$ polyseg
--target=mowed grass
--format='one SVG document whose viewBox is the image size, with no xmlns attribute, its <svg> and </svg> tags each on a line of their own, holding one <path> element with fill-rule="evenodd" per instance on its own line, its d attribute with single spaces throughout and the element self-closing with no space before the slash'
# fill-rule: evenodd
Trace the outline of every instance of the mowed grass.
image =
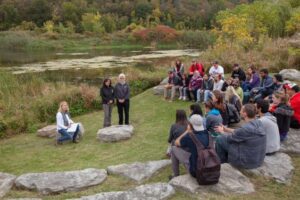
<svg viewBox="0 0 300 200">
<path fill-rule="evenodd" d="M 86 131 L 84 138 L 79 144 L 67 143 L 61 146 L 54 146 L 54 139 L 39 138 L 34 134 L 25 134 L 16 136 L 12 138 L 0 141 L 0 171 L 20 175 L 24 173 L 35 172 L 77 170 L 87 168 L 105 168 L 112 165 L 142 161 L 165 159 L 165 152 L 168 145 L 167 140 L 170 125 L 175 121 L 175 111 L 178 109 L 188 110 L 190 103 L 176 101 L 172 103 L 162 100 L 162 96 L 154 96 L 151 89 L 131 99 L 130 120 L 135 129 L 133 137 L 129 140 L 116 143 L 101 143 L 96 138 L 97 130 L 102 127 L 103 119 L 103 112 L 97 112 L 75 118 L 73 120 L 82 122 L 85 127 Z M 294 163 L 295 171 L 292 183 L 290 186 L 279 184 L 274 181 L 261 177 L 250 176 L 251 181 L 255 184 L 256 192 L 250 195 L 233 195 L 228 196 L 218 195 L 212 195 L 207 197 L 210 199 L 300 199 L 300 157 L 296 155 L 291 155 Z M 6 196 L 6 198 L 37 197 L 45 199 L 58 199 L 77 198 L 81 196 L 94 194 L 102 192 L 125 190 L 138 186 L 134 182 L 119 176 L 108 176 L 105 182 L 101 185 L 89 188 L 83 191 L 66 193 L 48 196 L 39 196 L 36 192 L 13 189 Z M 171 173 L 171 167 L 166 167 L 145 183 L 168 182 L 168 177 Z M 170 199 L 199 199 L 204 195 L 192 196 L 182 192 L 178 192 Z M 117 108 L 113 109 L 113 124 L 117 124 Z M 183 169 L 181 173 L 185 173 Z"/>
</svg>

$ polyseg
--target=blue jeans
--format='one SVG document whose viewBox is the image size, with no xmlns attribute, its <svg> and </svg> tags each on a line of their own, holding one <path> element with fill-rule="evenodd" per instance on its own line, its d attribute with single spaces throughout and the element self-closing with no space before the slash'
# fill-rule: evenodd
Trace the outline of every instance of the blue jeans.
<svg viewBox="0 0 300 200">
<path fill-rule="evenodd" d="M 228 163 L 228 158 L 229 144 L 227 140 L 227 136 L 223 135 L 221 135 L 216 138 L 216 143 L 215 148 L 218 155 L 220 159 L 221 163 Z"/>
<path fill-rule="evenodd" d="M 201 98 L 202 94 L 200 93 L 204 93 L 204 97 L 203 102 L 207 102 L 211 96 L 211 91 L 210 90 L 206 90 L 202 91 L 200 89 L 198 90 L 197 91 L 197 102 L 202 102 L 202 96 Z"/>
<path fill-rule="evenodd" d="M 61 136 L 58 140 L 59 142 L 68 141 L 66 140 L 71 140 L 75 141 L 79 132 L 79 125 L 78 125 L 75 132 L 73 133 L 71 133 L 67 132 L 67 129 L 61 129 L 57 131 L 61 134 Z"/>
</svg>

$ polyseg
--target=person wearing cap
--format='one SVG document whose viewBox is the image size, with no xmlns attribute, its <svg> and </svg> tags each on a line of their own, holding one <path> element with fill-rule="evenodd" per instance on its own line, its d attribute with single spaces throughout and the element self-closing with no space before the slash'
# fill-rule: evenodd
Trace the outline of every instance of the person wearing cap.
<svg viewBox="0 0 300 200">
<path fill-rule="evenodd" d="M 286 93 L 290 96 L 289 103 L 291 107 L 294 111 L 294 114 L 291 120 L 290 127 L 292 128 L 299 129 L 300 127 L 300 89 L 298 85 L 294 83 L 288 83 L 290 84 L 285 84 L 284 87 L 286 91 Z"/>
<path fill-rule="evenodd" d="M 196 146 L 192 140 L 190 136 L 190 134 L 195 134 L 196 137 L 206 148 L 209 144 L 209 138 L 207 130 L 204 129 L 203 122 L 203 118 L 199 115 L 194 114 L 190 118 L 188 127 L 184 133 L 175 140 L 175 145 L 177 146 L 172 146 L 171 157 L 172 163 L 172 167 L 173 175 L 169 177 L 170 179 L 174 177 L 179 176 L 179 164 L 182 163 L 190 174 L 195 177 L 196 175 L 196 168 L 197 160 L 198 156 Z"/>
<path fill-rule="evenodd" d="M 219 66 L 218 61 L 216 61 L 212 64 L 214 65 L 210 68 L 209 73 L 211 76 L 220 75 L 221 75 L 223 79 L 224 77 L 224 69 L 220 64 Z"/>
<path fill-rule="evenodd" d="M 246 75 L 243 69 L 239 67 L 239 64 L 235 63 L 233 66 L 233 70 L 231 76 L 233 79 L 237 79 L 241 82 L 244 82 L 246 79 Z"/>
<path fill-rule="evenodd" d="M 265 157 L 266 149 L 266 135 L 262 122 L 256 119 L 256 106 L 253 104 L 245 104 L 242 108 L 240 113 L 242 118 L 244 118 L 246 123 L 242 127 L 237 129 L 233 129 L 222 126 L 216 126 L 215 131 L 222 134 L 221 136 L 217 137 L 216 142 L 216 151 L 222 163 L 229 163 L 237 168 L 252 169 L 260 167 L 263 163 Z"/>
<path fill-rule="evenodd" d="M 204 71 L 204 66 L 200 63 L 198 62 L 194 59 L 193 58 L 191 66 L 189 68 L 189 77 L 191 78 L 196 70 L 197 71 L 198 71 L 201 77 L 203 77 L 204 73 L 205 69 Z"/>
<path fill-rule="evenodd" d="M 168 74 L 168 82 L 164 87 L 164 97 L 166 101 L 168 98 L 168 92 L 169 94 L 168 90 L 171 90 L 171 95 L 170 102 L 172 102 L 174 100 L 176 92 L 176 90 L 179 90 L 181 82 L 179 78 L 173 71 L 169 71 Z"/>
<path fill-rule="evenodd" d="M 130 89 L 128 83 L 126 83 L 126 79 L 125 74 L 121 73 L 118 77 L 118 82 L 115 86 L 114 94 L 116 99 L 118 111 L 119 119 L 119 125 L 123 125 L 123 111 L 125 114 L 125 124 L 128 125 L 129 125 L 129 115 L 130 99 L 129 101 L 130 95 Z"/>
</svg>

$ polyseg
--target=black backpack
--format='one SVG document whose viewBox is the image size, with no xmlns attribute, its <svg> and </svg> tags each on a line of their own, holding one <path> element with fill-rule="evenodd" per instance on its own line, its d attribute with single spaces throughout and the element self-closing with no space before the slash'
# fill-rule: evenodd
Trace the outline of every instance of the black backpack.
<svg viewBox="0 0 300 200">
<path fill-rule="evenodd" d="M 220 175 L 220 173 L 221 165 L 220 160 L 214 148 L 213 141 L 213 140 L 210 135 L 208 135 L 209 139 L 209 145 L 206 149 L 203 145 L 196 137 L 194 134 L 190 134 L 191 138 L 195 145 L 197 149 L 198 156 L 197 161 L 196 175 L 196 179 L 199 185 L 210 185 L 218 183 Z"/>
</svg>

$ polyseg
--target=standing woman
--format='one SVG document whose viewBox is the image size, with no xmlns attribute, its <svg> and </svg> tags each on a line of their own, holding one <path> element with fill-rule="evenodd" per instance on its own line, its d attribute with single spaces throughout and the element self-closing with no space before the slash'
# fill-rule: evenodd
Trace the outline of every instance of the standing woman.
<svg viewBox="0 0 300 200">
<path fill-rule="evenodd" d="M 108 78 L 103 81 L 103 85 L 101 89 L 100 90 L 100 95 L 102 99 L 102 103 L 104 112 L 104 118 L 103 127 L 107 127 L 111 126 L 111 116 L 114 100 L 114 89 L 111 83 L 111 79 L 108 79 Z"/>
<path fill-rule="evenodd" d="M 123 123 L 123 110 L 125 113 L 125 124 L 128 125 L 129 125 L 129 112 L 130 100 L 129 102 L 130 94 L 130 90 L 129 86 L 126 82 L 126 79 L 125 74 L 121 73 L 118 78 L 118 83 L 116 84 L 114 92 L 116 100 L 117 100 L 117 104 L 119 119 L 119 125 L 122 125 Z"/>
<path fill-rule="evenodd" d="M 62 144 L 62 142 L 68 140 L 72 140 L 74 144 L 75 143 L 78 143 L 77 138 L 77 136 L 79 132 L 79 124 L 78 124 L 76 129 L 75 132 L 68 132 L 68 130 L 74 122 L 71 119 L 69 113 L 69 107 L 67 102 L 65 101 L 61 101 L 63 102 L 60 102 L 58 111 L 56 115 L 57 129 L 57 130 L 61 135 L 61 137 L 57 140 L 58 144 Z"/>
</svg>

